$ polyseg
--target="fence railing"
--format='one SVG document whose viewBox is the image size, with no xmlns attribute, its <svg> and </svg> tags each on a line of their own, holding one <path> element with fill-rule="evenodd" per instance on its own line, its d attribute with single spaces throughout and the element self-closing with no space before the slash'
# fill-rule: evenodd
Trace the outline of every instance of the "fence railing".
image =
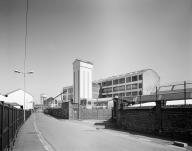
<svg viewBox="0 0 192 151">
<path fill-rule="evenodd" d="M 4 101 L 0 101 L 0 150 L 2 151 L 6 149 L 9 149 L 14 144 L 15 138 L 19 129 L 23 123 L 24 121 L 24 111 L 23 109 L 19 109 L 12 106 L 3 102 Z M 26 119 L 31 115 L 31 111 L 27 110 L 25 110 L 26 114 Z"/>
<path fill-rule="evenodd" d="M 186 81 L 182 82 L 184 83 L 177 83 L 169 85 L 159 86 L 161 87 L 156 87 L 156 91 L 152 94 L 148 95 L 140 95 L 131 100 L 133 101 L 127 100 L 119 99 L 122 103 L 123 108 L 127 109 L 128 108 L 133 106 L 134 107 L 152 106 L 155 105 L 155 102 L 160 101 L 164 101 L 165 105 L 172 106 L 177 105 L 181 105 L 185 106 L 190 105 L 192 104 L 192 82 Z"/>
</svg>

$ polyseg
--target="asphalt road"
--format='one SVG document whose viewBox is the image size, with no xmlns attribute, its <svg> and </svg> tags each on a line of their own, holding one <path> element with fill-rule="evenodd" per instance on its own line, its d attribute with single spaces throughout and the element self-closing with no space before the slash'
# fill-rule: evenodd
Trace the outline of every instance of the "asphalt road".
<svg viewBox="0 0 192 151">
<path fill-rule="evenodd" d="M 139 135 L 135 135 L 123 132 L 120 132 L 112 130 L 98 129 L 94 126 L 89 123 L 81 121 L 59 120 L 47 115 L 45 115 L 42 113 L 36 113 L 34 116 L 34 120 L 33 124 L 38 134 L 38 138 L 43 145 L 46 150 L 51 151 L 174 151 L 185 150 L 182 148 L 176 147 L 171 145 L 167 142 L 163 140 L 153 139 L 155 138 L 144 137 Z"/>
</svg>

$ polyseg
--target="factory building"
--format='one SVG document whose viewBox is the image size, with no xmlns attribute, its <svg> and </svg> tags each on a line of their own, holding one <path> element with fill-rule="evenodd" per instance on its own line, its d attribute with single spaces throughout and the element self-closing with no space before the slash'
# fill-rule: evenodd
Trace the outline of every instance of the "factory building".
<svg viewBox="0 0 192 151">
<path fill-rule="evenodd" d="M 104 98 L 121 97 L 119 98 L 128 97 L 133 97 L 141 95 L 148 95 L 154 93 L 156 89 L 156 87 L 159 87 L 160 82 L 160 78 L 159 76 L 154 70 L 150 69 L 139 70 L 139 71 L 128 73 L 122 75 L 118 75 L 94 81 L 92 81 L 92 75 L 93 63 L 86 61 L 78 59 L 76 59 L 73 63 L 73 84 L 72 86 L 64 87 L 63 90 L 63 102 L 71 100 L 75 103 L 79 103 L 81 99 L 86 99 L 90 100 L 91 99 Z"/>
</svg>

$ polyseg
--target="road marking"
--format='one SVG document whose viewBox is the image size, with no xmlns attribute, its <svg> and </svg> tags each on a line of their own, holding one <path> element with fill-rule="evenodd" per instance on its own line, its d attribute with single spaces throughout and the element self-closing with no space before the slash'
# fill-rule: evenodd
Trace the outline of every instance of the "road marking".
<svg viewBox="0 0 192 151">
<path fill-rule="evenodd" d="M 39 139 L 43 146 L 46 151 L 55 151 L 51 146 L 44 138 L 42 135 L 42 134 L 37 127 L 36 122 L 36 118 L 34 114 L 34 122 L 33 123 L 34 127 Z"/>
</svg>

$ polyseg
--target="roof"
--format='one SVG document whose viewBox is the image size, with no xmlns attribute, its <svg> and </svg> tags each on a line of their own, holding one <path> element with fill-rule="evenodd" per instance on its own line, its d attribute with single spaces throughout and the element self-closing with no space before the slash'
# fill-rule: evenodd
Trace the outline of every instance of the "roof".
<svg viewBox="0 0 192 151">
<path fill-rule="evenodd" d="M 93 65 L 93 63 L 92 62 L 81 59 L 75 59 L 75 61 L 73 63 L 76 61 L 78 61 L 86 63 Z"/>
<path fill-rule="evenodd" d="M 121 78 L 122 77 L 134 75 L 141 74 L 149 70 L 151 70 L 155 72 L 157 74 L 154 70 L 150 69 L 142 69 L 144 70 L 140 70 L 132 72 L 131 72 L 124 74 L 113 76 L 105 78 L 98 80 L 93 81 L 93 82 L 97 82 L 96 83 L 108 80 L 111 80 L 117 78 Z"/>
<path fill-rule="evenodd" d="M 18 104 L 19 103 L 13 102 L 6 102 L 6 103 L 11 105 L 14 106 L 23 106 Z"/>
<path fill-rule="evenodd" d="M 5 96 L 7 96 L 17 91 L 21 91 L 20 90 L 26 93 L 27 93 L 32 96 L 31 94 L 26 91 L 25 91 L 21 89 L 17 89 L 12 91 L 11 91 L 5 94 Z"/>
</svg>

